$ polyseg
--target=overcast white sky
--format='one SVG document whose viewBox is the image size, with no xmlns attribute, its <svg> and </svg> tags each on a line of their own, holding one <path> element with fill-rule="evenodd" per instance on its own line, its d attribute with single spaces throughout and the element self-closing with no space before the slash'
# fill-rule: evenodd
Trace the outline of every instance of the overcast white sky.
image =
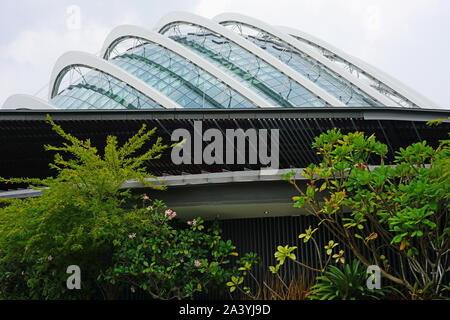
<svg viewBox="0 0 450 320">
<path fill-rule="evenodd" d="M 46 98 L 51 70 L 57 58 L 69 49 L 97 53 L 109 31 L 116 26 L 125 23 L 152 28 L 163 15 L 171 11 L 188 11 L 210 18 L 222 12 L 236 12 L 252 16 L 271 24 L 288 26 L 302 30 L 320 38 L 372 64 L 425 95 L 443 108 L 450 108 L 450 0 L 249 0 L 108 0 L 0 0 L 0 106 L 9 95 L 17 93 L 37 94 Z M 79 29 L 68 10 L 73 4 L 81 9 Z"/>
</svg>

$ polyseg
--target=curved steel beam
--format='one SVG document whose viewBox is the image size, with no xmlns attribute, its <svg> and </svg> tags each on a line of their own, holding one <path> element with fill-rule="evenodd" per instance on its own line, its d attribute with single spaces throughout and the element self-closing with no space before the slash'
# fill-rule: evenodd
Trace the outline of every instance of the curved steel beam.
<svg viewBox="0 0 450 320">
<path fill-rule="evenodd" d="M 437 104 L 422 95 L 413 89 L 407 86 L 401 82 L 377 68 L 360 59 L 348 54 L 328 43 L 316 37 L 293 28 L 281 26 L 276 26 L 279 30 L 294 37 L 300 38 L 319 46 L 331 52 L 345 61 L 353 65 L 362 70 L 372 78 L 382 83 L 408 100 L 419 107 L 424 108 L 440 108 Z"/>
<path fill-rule="evenodd" d="M 185 12 L 172 12 L 163 17 L 155 26 L 154 30 L 160 33 L 170 24 L 178 23 L 186 23 L 203 27 L 224 37 L 248 51 L 276 69 L 281 73 L 290 78 L 315 96 L 332 106 L 345 106 L 342 102 L 306 78 L 265 51 L 249 41 L 241 37 L 230 30 L 213 21 L 191 13 Z"/>
<path fill-rule="evenodd" d="M 229 87 L 249 100 L 259 107 L 266 107 L 270 106 L 270 103 L 248 88 L 244 86 L 212 64 L 173 40 L 151 30 L 131 25 L 123 25 L 117 27 L 110 32 L 105 41 L 100 55 L 105 59 L 109 59 L 110 54 L 119 43 L 127 39 L 132 38 L 140 39 L 157 44 L 178 55 L 184 58 Z"/>
<path fill-rule="evenodd" d="M 251 28 L 255 28 L 264 31 L 281 40 L 318 62 L 337 75 L 340 76 L 349 82 L 376 101 L 385 106 L 393 106 L 394 102 L 371 87 L 360 80 L 343 71 L 320 54 L 316 52 L 300 41 L 263 22 L 259 20 L 241 14 L 233 13 L 222 13 L 212 19 L 222 25 L 226 25 L 227 23 L 234 22 L 240 23 L 248 26 Z"/>
<path fill-rule="evenodd" d="M 76 66 L 84 67 L 95 70 L 110 76 L 126 84 L 163 107 L 168 109 L 177 108 L 183 108 L 179 104 L 169 98 L 136 77 L 125 71 L 119 67 L 109 62 L 90 54 L 77 51 L 71 51 L 62 55 L 57 61 L 54 67 L 51 75 L 49 91 L 49 101 L 57 94 L 60 83 L 67 71 Z"/>
<path fill-rule="evenodd" d="M 20 109 L 43 110 L 47 110 L 60 109 L 44 100 L 34 96 L 26 94 L 16 94 L 8 97 L 0 109 Z"/>
</svg>

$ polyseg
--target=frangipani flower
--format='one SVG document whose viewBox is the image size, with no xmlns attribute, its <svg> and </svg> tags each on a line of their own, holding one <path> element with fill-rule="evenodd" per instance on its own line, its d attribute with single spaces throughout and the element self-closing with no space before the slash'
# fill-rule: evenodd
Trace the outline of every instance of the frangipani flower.
<svg viewBox="0 0 450 320">
<path fill-rule="evenodd" d="M 176 216 L 176 212 L 172 211 L 174 210 L 168 209 L 165 211 L 165 215 L 170 219 L 172 219 Z"/>
<path fill-rule="evenodd" d="M 317 228 L 316 228 L 312 230 L 311 226 L 309 226 L 309 228 L 305 230 L 305 233 L 299 235 L 300 240 L 301 239 L 304 238 L 304 241 L 305 243 L 309 241 L 309 240 L 312 236 L 315 231 L 317 231 Z"/>
<path fill-rule="evenodd" d="M 131 233 L 133 234 L 129 234 L 129 238 L 132 239 L 136 237 L 136 233 Z"/>
<path fill-rule="evenodd" d="M 345 258 L 343 256 L 344 252 L 345 251 L 341 250 L 340 249 L 339 254 L 335 254 L 331 257 L 335 259 L 336 259 L 336 264 L 339 260 L 343 265 L 345 262 Z"/>
<path fill-rule="evenodd" d="M 332 251 L 332 249 L 338 245 L 338 243 L 334 243 L 333 239 L 332 241 L 331 239 L 328 244 L 328 245 L 325 246 L 326 251 L 327 255 L 331 255 Z"/>
<path fill-rule="evenodd" d="M 358 167 L 363 169 L 367 169 L 367 166 L 361 163 L 358 163 L 354 165 L 354 167 Z"/>
</svg>

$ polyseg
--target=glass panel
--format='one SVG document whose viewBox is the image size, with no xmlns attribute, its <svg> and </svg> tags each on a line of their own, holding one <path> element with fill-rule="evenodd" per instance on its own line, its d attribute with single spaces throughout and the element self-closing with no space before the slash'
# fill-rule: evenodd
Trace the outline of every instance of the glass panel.
<svg viewBox="0 0 450 320">
<path fill-rule="evenodd" d="M 316 44 L 297 36 L 292 36 L 300 41 L 309 46 L 314 50 L 315 50 L 326 58 L 331 62 L 337 65 L 345 71 L 352 75 L 354 77 L 365 82 L 370 86 L 390 99 L 398 105 L 403 107 L 414 108 L 419 108 L 419 106 L 414 103 L 394 90 L 387 86 L 379 80 L 374 77 L 350 62 L 344 59 L 332 52 Z"/>
<path fill-rule="evenodd" d="M 253 103 L 212 75 L 171 51 L 156 44 L 151 42 L 147 42 L 137 47 L 131 48 L 109 60 L 144 81 L 173 100 L 178 102 L 181 106 L 191 108 L 195 107 L 200 108 L 204 107 L 209 108 L 221 108 L 228 107 L 230 98 L 232 98 L 233 104 L 229 107 L 251 108 L 256 107 Z M 181 88 L 183 88 L 185 93 L 189 93 L 190 98 L 186 99 L 180 99 Z M 217 95 L 221 92 L 227 93 L 222 96 Z"/>
<path fill-rule="evenodd" d="M 183 23 L 176 23 L 169 26 L 162 32 L 174 40 L 200 55 L 226 72 L 237 79 L 275 105 L 284 107 L 305 106 L 325 106 L 326 102 L 318 98 L 299 84 L 247 50 L 215 33 L 203 27 L 190 25 Z M 273 91 L 274 85 L 283 85 L 281 91 Z"/>
<path fill-rule="evenodd" d="M 60 92 L 50 101 L 61 108 L 76 109 L 82 108 L 103 109 L 138 109 L 143 108 L 147 109 L 154 108 L 161 108 L 161 106 L 128 85 L 99 71 L 88 69 L 86 76 L 82 76 L 78 82 L 71 84 Z M 132 104 L 138 97 L 139 99 L 139 105 Z"/>
<path fill-rule="evenodd" d="M 344 79 L 324 65 L 310 57 L 284 41 L 260 29 L 242 24 L 238 23 L 231 23 L 226 25 L 234 31 L 247 40 L 255 44 L 298 72 L 347 105 L 352 106 L 380 106 L 381 104 L 377 102 L 356 87 L 349 81 Z"/>
</svg>

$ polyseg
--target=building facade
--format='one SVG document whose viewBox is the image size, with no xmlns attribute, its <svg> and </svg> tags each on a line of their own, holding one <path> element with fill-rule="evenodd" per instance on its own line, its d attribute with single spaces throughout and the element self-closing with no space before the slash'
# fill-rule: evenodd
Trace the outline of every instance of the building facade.
<svg viewBox="0 0 450 320">
<path fill-rule="evenodd" d="M 142 124 L 158 128 L 157 134 L 170 143 L 173 131 L 181 128 L 195 133 L 195 122 L 202 122 L 203 130 L 214 129 L 224 132 L 228 129 L 279 130 L 277 170 L 265 174 L 260 163 L 197 163 L 193 160 L 175 165 L 169 154 L 151 163 L 149 169 L 169 186 L 168 191 L 155 194 L 178 212 L 181 218 L 187 219 L 201 215 L 208 219 L 222 219 L 226 235 L 235 241 L 242 251 L 258 251 L 271 265 L 276 244 L 293 244 L 310 222 L 301 210 L 292 208 L 291 197 L 296 193 L 282 178 L 282 174 L 293 169 L 300 171 L 310 164 L 320 160 L 311 146 L 314 137 L 329 129 L 338 128 L 345 132 L 364 130 L 389 146 L 388 162 L 393 161 L 396 150 L 413 142 L 427 140 L 431 145 L 447 137 L 449 121 L 438 127 L 427 127 L 426 121 L 450 117 L 450 109 L 439 109 L 433 102 L 385 73 L 315 37 L 290 28 L 272 26 L 259 20 L 238 14 L 221 14 L 210 20 L 190 13 L 176 12 L 163 17 L 152 30 L 130 25 L 119 26 L 110 32 L 99 55 L 81 52 L 68 52 L 58 59 L 51 74 L 47 101 L 32 96 L 20 94 L 9 97 L 0 110 L 0 176 L 7 177 L 21 176 L 44 177 L 51 173 L 47 167 L 53 156 L 44 152 L 41 145 L 56 143 L 58 139 L 44 121 L 47 113 L 67 131 L 81 138 L 90 138 L 94 145 L 102 146 L 107 135 L 112 134 L 124 140 L 137 131 Z M 39 196 L 38 191 L 23 189 L 11 190 L 3 185 L 0 197 L 18 197 Z M 143 188 L 130 180 L 128 187 Z M 328 235 L 324 233 L 319 237 L 326 243 Z M 303 254 L 308 260 L 308 248 Z"/>
</svg>

